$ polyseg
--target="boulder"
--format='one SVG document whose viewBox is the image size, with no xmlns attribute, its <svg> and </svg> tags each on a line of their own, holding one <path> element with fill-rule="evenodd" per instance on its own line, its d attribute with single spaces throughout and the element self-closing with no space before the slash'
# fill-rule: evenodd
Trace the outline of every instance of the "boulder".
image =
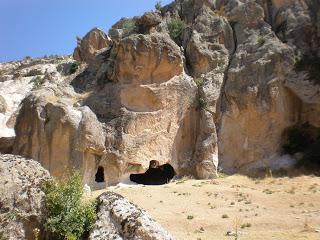
<svg viewBox="0 0 320 240">
<path fill-rule="evenodd" d="M 41 167 L 39 163 L 35 161 L 12 155 L 0 155 L 0 210 L 0 233 L 1 231 L 8 240 L 31 240 L 35 239 L 33 232 L 33 230 L 38 229 L 40 230 L 40 238 L 43 233 L 42 227 L 44 222 L 44 203 L 43 205 L 44 194 L 41 189 L 41 183 L 50 178 L 48 171 Z"/>
<path fill-rule="evenodd" d="M 99 196 L 98 218 L 90 233 L 89 240 L 97 240 L 112 239 L 123 240 L 127 239 L 138 240 L 173 240 L 174 238 L 155 221 L 149 215 L 146 211 L 131 203 L 120 195 L 112 192 L 106 192 Z"/>
<path fill-rule="evenodd" d="M 93 59 L 99 50 L 110 47 L 112 43 L 111 39 L 101 30 L 97 28 L 94 28 L 88 32 L 83 38 L 83 39 L 78 38 L 78 42 L 73 54 L 73 58 L 78 61 L 82 61 L 88 63 L 90 63 Z"/>
</svg>

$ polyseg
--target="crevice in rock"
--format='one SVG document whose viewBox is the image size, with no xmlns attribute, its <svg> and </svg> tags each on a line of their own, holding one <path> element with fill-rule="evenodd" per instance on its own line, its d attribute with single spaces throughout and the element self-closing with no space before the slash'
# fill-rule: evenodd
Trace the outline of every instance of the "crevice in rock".
<svg viewBox="0 0 320 240">
<path fill-rule="evenodd" d="M 226 109 L 226 105 L 225 101 L 229 102 L 230 104 L 230 101 L 227 96 L 225 89 L 226 84 L 228 80 L 228 72 L 230 68 L 233 58 L 237 50 L 238 44 L 235 28 L 236 23 L 231 22 L 230 25 L 232 29 L 232 36 L 234 43 L 234 47 L 233 51 L 229 55 L 229 59 L 228 64 L 226 68 L 224 73 L 224 77 L 222 85 L 218 102 L 219 116 L 218 118 L 221 118 L 221 113 L 223 113 Z"/>
</svg>

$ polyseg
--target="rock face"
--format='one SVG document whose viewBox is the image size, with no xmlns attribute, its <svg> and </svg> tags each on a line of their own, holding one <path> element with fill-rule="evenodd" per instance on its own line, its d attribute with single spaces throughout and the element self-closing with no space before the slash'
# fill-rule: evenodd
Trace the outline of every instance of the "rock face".
<svg viewBox="0 0 320 240">
<path fill-rule="evenodd" d="M 87 63 L 91 62 L 97 53 L 99 49 L 107 48 L 109 47 L 111 43 L 111 39 L 101 30 L 97 28 L 94 28 L 86 34 L 83 39 L 78 38 L 77 40 L 78 42 L 73 54 L 73 58 L 78 61 L 82 61 Z"/>
<path fill-rule="evenodd" d="M 43 169 L 38 162 L 32 160 L 28 160 L 21 157 L 10 155 L 0 155 L 0 210 L 0 232 L 4 233 L 5 239 L 15 240 L 13 239 L 30 240 L 34 239 L 33 229 L 37 228 L 40 230 L 43 223 L 43 201 L 44 193 L 41 191 L 40 186 L 43 181 L 49 178 L 49 174 L 47 170 Z"/>
<path fill-rule="evenodd" d="M 36 159 L 54 176 L 61 176 L 67 168 L 77 167 L 83 170 L 84 178 L 85 182 L 92 184 L 89 179 L 94 179 L 95 169 L 97 160 L 102 154 L 105 149 L 104 144 L 105 139 L 102 126 L 98 121 L 95 115 L 88 107 L 75 107 L 82 97 L 66 87 L 58 87 L 54 85 L 49 87 L 35 91 L 23 100 L 15 129 L 17 136 L 15 140 L 13 152 L 25 156 Z"/>
<path fill-rule="evenodd" d="M 45 57 L 47 58 L 35 59 L 27 59 L 16 62 L 4 63 L 0 63 L 0 153 L 11 153 L 12 145 L 15 135 L 14 129 L 15 121 L 21 101 L 33 90 L 37 90 L 41 85 L 45 85 L 50 82 L 62 82 L 67 81 L 72 74 L 70 74 L 70 69 L 74 61 L 68 57 Z"/>
<path fill-rule="evenodd" d="M 109 33 L 111 40 L 101 31 L 94 29 L 81 41 L 75 52 L 75 57 L 89 64 L 70 79 L 73 90 L 66 82 L 48 86 L 35 91 L 23 101 L 16 126 L 17 138 L 13 147 L 14 152 L 38 160 L 54 175 L 59 175 L 65 167 L 78 167 L 82 169 L 86 183 L 92 186 L 112 184 L 128 177 L 130 173 L 142 173 L 148 168 L 150 160 L 156 160 L 163 164 L 168 163 L 173 166 L 178 176 L 191 174 L 197 178 L 211 178 L 216 176 L 218 166 L 228 172 L 246 172 L 259 168 L 275 168 L 288 167 L 295 162 L 294 156 L 284 155 L 282 146 L 288 139 L 288 129 L 309 125 L 315 136 L 320 127 L 319 38 L 319 3 L 315 0 L 288 1 L 246 0 L 193 1 L 177 0 L 158 11 L 148 12 L 140 17 L 122 19 L 112 27 Z M 171 39 L 168 26 L 178 19 L 184 22 L 180 36 Z M 1 112 L 7 111 L 8 102 L 1 101 Z M 99 168 L 103 178 L 95 178 Z M 96 179 L 104 179 L 103 183 L 96 183 Z"/>
<path fill-rule="evenodd" d="M 94 225 L 89 237 L 90 240 L 109 239 L 126 240 L 124 239 L 141 240 L 173 240 L 174 238 L 149 216 L 145 211 L 131 203 L 118 194 L 110 192 L 106 192 L 99 197 L 99 202 L 98 219 Z"/>
</svg>

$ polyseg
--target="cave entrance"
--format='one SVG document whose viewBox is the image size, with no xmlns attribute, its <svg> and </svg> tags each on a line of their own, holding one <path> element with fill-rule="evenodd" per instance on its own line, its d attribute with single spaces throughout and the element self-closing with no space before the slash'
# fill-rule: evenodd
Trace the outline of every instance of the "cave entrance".
<svg viewBox="0 0 320 240">
<path fill-rule="evenodd" d="M 294 126 L 286 130 L 283 135 L 284 137 L 284 143 L 282 147 L 283 153 L 288 154 L 294 157 L 297 161 L 296 167 L 301 167 L 307 170 L 318 174 L 320 169 L 320 128 L 315 127 L 307 123 L 300 125 Z"/>
<path fill-rule="evenodd" d="M 164 184 L 169 183 L 172 178 L 176 175 L 174 168 L 169 164 L 160 165 L 158 161 L 154 160 L 152 160 L 149 165 L 149 169 L 144 173 L 140 174 L 131 174 L 130 176 L 130 180 L 139 184 L 150 185 L 160 185 Z"/>
<path fill-rule="evenodd" d="M 100 166 L 99 166 L 96 173 L 95 177 L 95 181 L 98 183 L 100 183 L 105 182 L 104 175 L 104 168 Z"/>
</svg>

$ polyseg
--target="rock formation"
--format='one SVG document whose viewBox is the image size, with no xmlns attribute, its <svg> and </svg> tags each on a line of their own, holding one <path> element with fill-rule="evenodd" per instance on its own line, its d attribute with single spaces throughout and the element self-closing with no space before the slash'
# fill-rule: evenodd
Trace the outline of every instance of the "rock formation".
<svg viewBox="0 0 320 240">
<path fill-rule="evenodd" d="M 91 231 L 89 238 L 89 240 L 97 240 L 112 239 L 123 240 L 127 239 L 138 240 L 173 240 L 174 238 L 166 231 L 142 209 L 128 201 L 120 195 L 112 192 L 106 192 L 101 195 L 98 200 L 99 201 L 98 218 Z"/>
<path fill-rule="evenodd" d="M 33 158 L 39 161 L 54 175 L 60 175 L 64 168 L 75 166 L 83 170 L 85 182 L 94 187 L 97 171 L 104 176 L 102 185 L 119 182 L 130 174 L 146 171 L 151 159 L 172 165 L 178 175 L 192 175 L 198 178 L 211 178 L 216 176 L 218 166 L 227 172 L 246 172 L 259 168 L 277 168 L 293 166 L 295 156 L 284 155 L 282 146 L 288 139 L 287 131 L 307 125 L 312 129 L 310 134 L 315 137 L 320 127 L 319 38 L 320 13 L 318 0 L 285 1 L 275 0 L 221 0 L 217 1 L 201 0 L 177 0 L 159 10 L 145 13 L 142 17 L 125 18 L 113 25 L 109 32 L 110 37 L 98 29 L 91 30 L 80 42 L 73 57 L 89 63 L 66 81 L 58 81 L 48 84 L 33 92 L 23 100 L 15 128 L 17 136 L 13 148 L 14 153 Z M 180 35 L 173 37 L 168 26 L 176 21 L 181 21 Z M 0 100 L 1 112 L 7 111 L 8 103 Z"/>
<path fill-rule="evenodd" d="M 11 153 L 15 136 L 14 128 L 16 117 L 18 113 L 20 103 L 31 91 L 39 88 L 43 85 L 54 82 L 67 82 L 69 78 L 73 76 L 70 70 L 75 62 L 69 57 L 61 57 L 52 56 L 36 59 L 30 59 L 28 58 L 20 61 L 0 64 L 0 153 Z"/>
<path fill-rule="evenodd" d="M 83 39 L 79 38 L 77 40 L 77 46 L 74 51 L 73 56 L 74 59 L 78 61 L 82 61 L 88 63 L 90 63 L 93 59 L 99 50 L 110 47 L 111 41 L 111 40 L 104 32 L 97 28 L 94 28 L 90 31 L 89 31 Z"/>
<path fill-rule="evenodd" d="M 49 178 L 49 173 L 37 162 L 32 160 L 28 160 L 21 157 L 10 155 L 0 155 L 0 233 L 1 231 L 8 240 L 33 240 L 34 238 L 33 230 L 37 228 L 42 230 L 44 208 L 43 203 L 44 194 L 41 190 L 40 186 L 43 181 Z"/>
</svg>

